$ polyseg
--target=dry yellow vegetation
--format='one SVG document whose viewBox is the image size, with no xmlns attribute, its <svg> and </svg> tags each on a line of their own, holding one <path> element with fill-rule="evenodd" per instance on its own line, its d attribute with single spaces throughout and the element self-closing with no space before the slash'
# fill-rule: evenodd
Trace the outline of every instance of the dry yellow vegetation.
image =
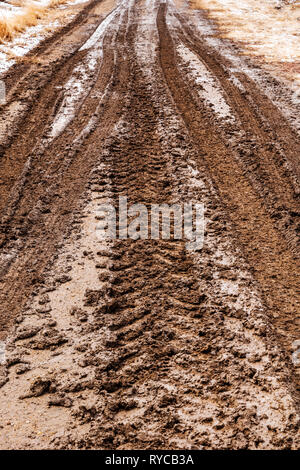
<svg viewBox="0 0 300 470">
<path fill-rule="evenodd" d="M 19 0 L 15 0 L 14 5 L 20 7 L 20 11 L 12 15 L 10 14 L 0 13 L 0 42 L 12 40 L 15 35 L 19 33 L 24 31 L 27 27 L 34 26 L 38 23 L 38 21 L 48 14 L 50 10 L 66 2 L 68 0 L 51 0 L 48 5 L 43 6 L 36 3 L 30 2 L 25 3 Z"/>
</svg>

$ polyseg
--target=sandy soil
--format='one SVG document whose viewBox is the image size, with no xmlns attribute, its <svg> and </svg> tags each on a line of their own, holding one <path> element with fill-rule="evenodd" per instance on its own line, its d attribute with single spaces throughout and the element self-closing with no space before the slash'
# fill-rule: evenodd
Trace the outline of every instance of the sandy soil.
<svg viewBox="0 0 300 470">
<path fill-rule="evenodd" d="M 232 44 L 212 35 L 212 25 L 205 12 L 192 10 L 183 1 L 135 0 L 114 2 L 109 0 L 84 4 L 75 19 L 31 52 L 39 61 L 19 63 L 6 73 L 7 103 L 0 109 L 0 277 L 0 402 L 1 430 L 0 449 L 299 449 L 299 367 L 292 362 L 293 344 L 300 339 L 299 308 L 299 108 L 291 91 L 240 53 Z M 185 240 L 124 240 L 100 241 L 96 234 L 98 204 L 118 201 L 119 196 L 127 196 L 130 203 L 181 203 L 191 201 L 205 203 L 206 213 L 205 245 L 201 251 L 187 251 Z"/>
</svg>

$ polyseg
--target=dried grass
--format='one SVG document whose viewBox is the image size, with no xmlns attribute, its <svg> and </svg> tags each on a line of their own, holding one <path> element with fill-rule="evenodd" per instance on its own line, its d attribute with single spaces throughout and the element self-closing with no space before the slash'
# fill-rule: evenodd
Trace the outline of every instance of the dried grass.
<svg viewBox="0 0 300 470">
<path fill-rule="evenodd" d="M 67 0 L 51 0 L 47 6 L 43 6 L 33 2 L 29 3 L 27 2 L 24 6 L 24 1 L 20 0 L 14 0 L 14 5 L 22 7 L 19 12 L 13 15 L 8 15 L 4 13 L 0 14 L 0 42 L 10 41 L 14 38 L 16 34 L 23 32 L 26 28 L 37 25 L 38 21 L 47 15 L 51 9 L 57 8 L 59 6 L 67 2 Z"/>
</svg>

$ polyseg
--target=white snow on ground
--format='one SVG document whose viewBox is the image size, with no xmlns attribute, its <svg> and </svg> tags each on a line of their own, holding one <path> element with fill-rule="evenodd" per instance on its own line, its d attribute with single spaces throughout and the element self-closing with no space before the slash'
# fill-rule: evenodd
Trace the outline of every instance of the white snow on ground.
<svg viewBox="0 0 300 470">
<path fill-rule="evenodd" d="M 178 35 L 178 31 L 180 31 L 184 34 L 179 21 L 175 14 L 176 9 L 173 2 L 171 0 L 167 14 L 166 21 L 169 28 L 177 38 L 179 43 L 177 50 L 181 60 L 180 66 L 185 69 L 183 71 L 195 83 L 194 90 L 205 103 L 212 108 L 215 113 L 217 118 L 224 121 L 231 122 L 236 121 L 230 107 L 227 103 L 221 86 L 218 80 L 209 70 L 196 54 L 192 52 L 189 48 L 183 45 Z M 200 25 L 205 27 L 205 34 L 209 35 L 213 34 L 213 29 L 206 22 Z M 197 17 L 195 20 L 198 28 L 201 22 L 201 18 Z"/>
<path fill-rule="evenodd" d="M 12 15 L 20 11 L 20 8 L 14 5 L 13 5 L 6 3 L 0 1 L 0 17 L 4 15 L 6 16 L 8 15 Z"/>
<path fill-rule="evenodd" d="M 251 53 L 262 57 L 269 62 L 290 64 L 294 62 L 299 64 L 300 58 L 300 0 L 285 2 L 278 0 L 265 0 L 261 1 L 253 0 L 194 0 L 190 3 L 195 7 L 200 7 L 208 10 L 209 16 L 217 21 L 220 27 L 224 37 L 243 42 L 246 46 L 246 50 Z M 300 85 L 300 73 L 297 71 L 291 71 L 291 72 Z"/>
<path fill-rule="evenodd" d="M 47 7 L 50 4 L 51 0 L 32 0 L 27 2 L 24 0 L 23 2 L 23 6 L 14 5 L 13 3 L 0 2 L 0 18 L 4 16 L 12 16 L 17 15 L 23 12 L 26 5 L 26 4 L 31 5 L 35 5 L 43 7 Z"/>
<path fill-rule="evenodd" d="M 60 26 L 60 21 L 54 21 L 47 26 L 51 27 L 51 32 L 47 33 L 45 31 L 45 24 L 40 24 L 28 28 L 25 32 L 14 38 L 13 42 L 8 43 L 0 45 L 0 77 L 15 63 L 14 56 L 21 57 L 25 55 L 33 49 L 48 35 L 53 33 L 54 30 Z M 72 15 L 68 18 L 70 19 L 75 15 Z"/>
<path fill-rule="evenodd" d="M 135 42 L 135 51 L 143 72 L 148 78 L 153 77 L 153 64 L 155 64 L 155 60 L 157 53 L 157 49 L 159 42 L 158 32 L 156 26 L 157 13 L 159 6 L 159 2 L 152 0 L 146 0 L 143 9 L 144 13 L 137 25 L 137 38 Z"/>
<path fill-rule="evenodd" d="M 227 70 L 230 72 L 230 80 L 242 91 L 244 91 L 243 87 L 236 75 L 242 72 L 249 76 L 263 91 L 276 106 L 280 109 L 282 113 L 289 121 L 296 131 L 300 132 L 300 118 L 299 114 L 300 96 L 300 80 L 296 81 L 300 74 L 283 71 L 283 67 L 286 67 L 290 63 L 285 63 L 278 65 L 278 61 L 274 63 L 265 61 L 259 63 L 260 68 L 256 67 L 256 60 L 249 61 L 249 53 L 246 57 L 240 54 L 239 48 L 235 47 L 231 40 L 227 40 L 220 37 L 220 32 L 215 22 L 208 22 L 204 15 L 202 10 L 194 10 L 194 14 L 191 10 L 189 22 L 190 26 L 195 33 L 212 48 L 212 54 L 214 50 L 228 60 L 229 65 Z M 279 79 L 285 85 L 279 94 L 277 88 L 273 86 L 269 73 Z M 172 14 L 175 8 L 169 8 L 167 19 L 168 25 L 171 29 L 174 18 Z M 201 0 L 193 0 L 199 5 Z M 223 12 L 223 17 L 226 18 L 226 12 Z M 268 71 L 265 73 L 264 67 Z M 260 65 L 264 65 L 263 69 Z M 237 32 L 238 36 L 238 27 Z"/>
<path fill-rule="evenodd" d="M 17 58 L 22 57 L 38 46 L 38 44 L 48 36 L 52 35 L 55 30 L 62 26 L 62 21 L 57 19 L 48 22 L 46 17 L 45 19 L 40 21 L 36 26 L 29 27 L 23 32 L 15 36 L 12 41 L 6 41 L 0 44 L 0 78 L 9 68 L 15 64 Z M 12 17 L 19 14 L 23 11 L 23 8 L 1 2 L 0 3 L 0 16 L 8 16 Z M 84 3 L 88 0 L 73 0 L 57 8 L 66 8 L 70 6 L 73 6 L 79 3 Z M 32 2 L 42 6 L 47 6 L 50 2 L 50 0 L 42 0 L 38 1 Z M 72 21 L 72 20 L 76 14 L 70 11 L 68 14 L 68 21 Z"/>
<path fill-rule="evenodd" d="M 103 41 L 108 28 L 119 12 L 120 14 L 121 3 L 113 12 L 109 14 L 92 35 L 83 45 L 79 51 L 89 50 L 82 63 L 74 69 L 71 77 L 64 86 L 64 96 L 63 101 L 53 121 L 49 134 L 50 140 L 57 138 L 74 118 L 79 103 L 83 101 L 85 97 L 89 94 L 91 86 L 96 78 L 96 69 L 100 67 L 99 63 L 103 58 Z"/>
<path fill-rule="evenodd" d="M 0 365 L 5 363 L 5 343 L 2 341 L 0 341 Z"/>
<path fill-rule="evenodd" d="M 64 87 L 64 99 L 53 121 L 51 129 L 49 133 L 50 140 L 51 140 L 59 136 L 67 126 L 74 118 L 75 114 L 76 105 L 82 100 L 82 96 L 87 94 L 90 87 L 86 87 L 91 73 L 95 71 L 97 61 L 92 58 L 90 61 L 85 61 L 85 63 L 81 65 L 74 70 L 76 76 L 73 75 Z"/>
<path fill-rule="evenodd" d="M 83 45 L 80 49 L 80 51 L 86 50 L 92 48 L 96 43 L 100 41 L 102 44 L 105 30 L 118 13 L 119 12 L 119 8 L 115 9 L 110 15 L 108 15 L 105 19 L 99 26 L 90 38 Z M 102 46 L 101 49 L 101 58 L 103 54 Z"/>
<path fill-rule="evenodd" d="M 219 118 L 235 121 L 230 108 L 226 102 L 221 89 L 217 81 L 204 64 L 193 52 L 182 44 L 181 44 L 176 48 L 179 54 L 188 71 L 188 73 L 193 79 L 199 96 L 208 104 L 212 106 L 214 111 Z"/>
<path fill-rule="evenodd" d="M 89 0 L 74 0 L 69 4 L 73 5 L 82 4 L 80 3 L 85 3 Z"/>
</svg>

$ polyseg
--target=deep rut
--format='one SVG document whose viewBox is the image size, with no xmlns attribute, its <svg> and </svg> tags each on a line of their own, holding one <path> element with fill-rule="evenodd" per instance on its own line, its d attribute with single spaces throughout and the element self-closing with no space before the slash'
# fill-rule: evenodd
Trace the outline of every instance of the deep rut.
<svg viewBox="0 0 300 470">
<path fill-rule="evenodd" d="M 273 316 L 273 320 L 287 350 L 291 348 L 292 343 L 300 336 L 300 327 L 297 315 L 299 308 L 298 290 L 299 280 L 299 265 L 285 238 L 277 229 L 272 212 L 268 212 L 263 200 L 257 193 L 248 179 L 236 153 L 226 142 L 222 134 L 215 129 L 207 111 L 200 103 L 195 103 L 190 90 L 177 68 L 176 55 L 173 42 L 165 22 L 166 5 L 161 5 L 158 17 L 158 26 L 161 43 L 160 59 L 167 83 L 180 113 L 184 120 L 194 142 L 198 149 L 198 163 L 206 167 L 218 190 L 220 199 L 225 206 L 227 214 L 235 228 L 237 241 L 243 248 L 245 255 L 262 290 L 267 307 Z M 287 188 L 281 179 L 277 186 L 280 195 L 281 188 Z M 293 207 L 297 207 L 297 201 L 294 195 Z M 244 101 L 244 107 L 248 106 Z M 269 176 L 273 177 L 274 173 Z"/>
<path fill-rule="evenodd" d="M 3 182 L 1 200 L 2 209 L 1 232 L 2 247 L 6 256 L 13 255 L 13 267 L 10 260 L 7 271 L 4 264 L 2 271 L 2 283 L 10 283 L 11 289 L 1 291 L 1 323 L 3 329 L 9 327 L 10 321 L 20 312 L 29 292 L 43 280 L 42 273 L 49 260 L 55 251 L 58 242 L 62 240 L 71 215 L 87 183 L 89 173 L 93 167 L 97 151 L 93 144 L 95 140 L 99 143 L 107 136 L 118 119 L 126 91 L 127 73 L 126 52 L 120 51 L 115 54 L 107 48 L 102 64 L 101 73 L 92 88 L 89 96 L 80 106 L 74 119 L 64 132 L 55 139 L 48 139 L 49 121 L 53 116 L 48 110 L 54 107 L 57 100 L 57 85 L 66 82 L 77 61 L 82 59 L 82 52 L 72 63 L 72 67 L 68 64 L 59 71 L 56 78 L 48 83 L 34 107 L 31 115 L 20 129 L 20 133 L 1 159 L 1 171 L 3 171 Z M 125 34 L 126 17 L 118 32 L 119 37 Z M 111 32 L 105 39 L 105 47 L 112 39 Z M 15 258 L 17 253 L 22 250 L 25 256 Z M 93 134 L 100 120 L 104 123 L 97 128 L 97 134 Z M 27 273 L 25 279 L 20 273 Z M 39 240 L 38 246 L 35 240 Z"/>
</svg>

